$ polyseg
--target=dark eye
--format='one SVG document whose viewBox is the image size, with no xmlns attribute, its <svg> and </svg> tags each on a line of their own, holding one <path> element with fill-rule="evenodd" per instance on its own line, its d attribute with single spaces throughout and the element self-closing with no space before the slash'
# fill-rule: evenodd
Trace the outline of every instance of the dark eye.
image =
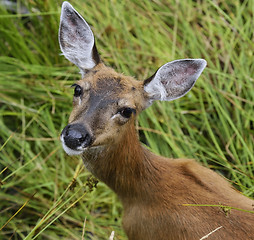
<svg viewBox="0 0 254 240">
<path fill-rule="evenodd" d="M 132 113 L 136 113 L 136 110 L 132 108 L 123 108 L 119 110 L 119 112 L 121 115 L 122 116 L 125 118 L 130 118 L 132 114 Z"/>
<path fill-rule="evenodd" d="M 81 96 L 83 91 L 81 86 L 80 86 L 77 84 L 73 84 L 72 87 L 75 87 L 74 92 L 74 96 L 76 97 L 80 97 Z"/>
</svg>

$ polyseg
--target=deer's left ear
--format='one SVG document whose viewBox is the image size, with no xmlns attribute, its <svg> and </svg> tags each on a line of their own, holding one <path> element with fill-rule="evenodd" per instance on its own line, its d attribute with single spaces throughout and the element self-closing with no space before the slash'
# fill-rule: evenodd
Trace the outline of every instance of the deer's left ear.
<svg viewBox="0 0 254 240">
<path fill-rule="evenodd" d="M 144 90 L 148 96 L 148 105 L 150 105 L 154 100 L 158 100 L 169 101 L 179 98 L 185 95 L 194 85 L 196 81 L 206 66 L 206 61 L 202 59 L 184 59 L 182 60 L 177 60 L 167 63 L 158 69 L 155 74 L 151 77 L 144 81 Z"/>
<path fill-rule="evenodd" d="M 72 6 L 72 5 L 65 1 L 62 5 L 62 9 L 61 14 L 59 32 L 59 39 L 60 47 L 62 51 L 64 56 L 70 61 L 79 67 L 83 76 L 86 72 L 86 71 L 94 67 L 100 62 L 100 58 L 95 45 L 94 37 L 93 33 L 91 29 L 87 23 L 83 18 Z"/>
</svg>

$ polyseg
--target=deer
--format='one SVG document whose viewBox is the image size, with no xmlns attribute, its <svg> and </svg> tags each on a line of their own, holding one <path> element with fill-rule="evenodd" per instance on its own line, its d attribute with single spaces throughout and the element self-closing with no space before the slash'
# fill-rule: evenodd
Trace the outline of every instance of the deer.
<svg viewBox="0 0 254 240">
<path fill-rule="evenodd" d="M 253 200 L 246 197 L 236 190 L 219 174 L 191 159 L 175 159 L 163 157 L 153 153 L 141 144 L 135 125 L 138 114 L 150 106 L 155 101 L 171 101 L 182 97 L 189 92 L 207 65 L 206 61 L 202 59 L 182 59 L 169 62 L 160 67 L 152 76 L 145 80 L 141 81 L 117 72 L 103 63 L 96 47 L 94 35 L 89 25 L 79 13 L 68 2 L 64 2 L 62 6 L 59 30 L 59 44 L 64 57 L 77 66 L 81 73 L 81 79 L 74 84 L 73 109 L 70 115 L 68 124 L 62 131 L 60 137 L 63 148 L 68 155 L 81 155 L 84 165 L 92 174 L 111 188 L 117 195 L 122 203 L 124 212 L 122 223 L 125 232 L 129 240 L 196 240 L 206 238 L 217 240 L 236 239 L 241 240 L 254 239 L 254 227 Z M 228 212 L 218 206 L 229 206 L 233 208 Z M 203 204 L 208 204 L 213 206 L 198 206 Z"/>
</svg>

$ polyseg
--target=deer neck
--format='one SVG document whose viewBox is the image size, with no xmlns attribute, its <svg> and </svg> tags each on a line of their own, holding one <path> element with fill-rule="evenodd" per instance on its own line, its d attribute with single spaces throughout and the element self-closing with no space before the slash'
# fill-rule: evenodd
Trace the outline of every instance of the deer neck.
<svg viewBox="0 0 254 240">
<path fill-rule="evenodd" d="M 98 178 L 109 186 L 113 190 L 116 192 L 121 199 L 142 198 L 145 196 L 148 198 L 148 189 L 151 193 L 151 187 L 157 182 L 156 178 L 158 178 L 159 174 L 152 162 L 152 153 L 150 152 L 140 144 L 134 124 L 128 129 L 116 143 L 109 146 L 105 146 L 89 149 L 83 153 L 82 157 L 86 167 L 90 171 Z"/>
</svg>

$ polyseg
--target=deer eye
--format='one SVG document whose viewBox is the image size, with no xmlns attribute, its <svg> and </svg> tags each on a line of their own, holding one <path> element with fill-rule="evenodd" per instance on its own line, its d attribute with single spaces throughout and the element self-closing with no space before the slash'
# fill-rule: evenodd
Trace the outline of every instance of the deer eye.
<svg viewBox="0 0 254 240">
<path fill-rule="evenodd" d="M 135 109 L 126 107 L 127 108 L 123 108 L 119 110 L 120 115 L 125 118 L 130 118 L 133 112 L 135 115 L 136 111 Z"/>
<path fill-rule="evenodd" d="M 77 84 L 74 84 L 70 87 L 75 87 L 74 92 L 74 97 L 80 97 L 81 96 L 83 91 L 81 86 Z"/>
</svg>

